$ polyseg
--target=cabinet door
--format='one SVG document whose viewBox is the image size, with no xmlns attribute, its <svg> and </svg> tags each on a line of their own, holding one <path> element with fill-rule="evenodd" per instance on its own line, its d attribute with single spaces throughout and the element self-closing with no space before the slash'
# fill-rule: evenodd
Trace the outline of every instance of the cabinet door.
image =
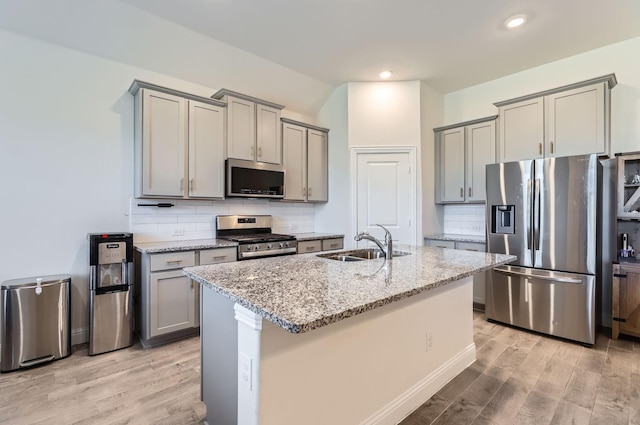
<svg viewBox="0 0 640 425">
<path fill-rule="evenodd" d="M 256 107 L 257 151 L 256 160 L 260 162 L 265 162 L 277 164 L 282 164 L 282 142 L 280 134 L 281 129 L 280 120 L 280 110 L 259 104 Z"/>
<path fill-rule="evenodd" d="M 231 97 L 227 97 L 227 157 L 236 159 L 251 160 L 255 160 L 256 131 L 255 120 L 255 103 L 248 101 Z"/>
<path fill-rule="evenodd" d="M 442 202 L 463 202 L 465 199 L 464 193 L 465 179 L 464 169 L 465 161 L 465 127 L 461 127 L 443 131 L 440 138 L 440 189 Z"/>
<path fill-rule="evenodd" d="M 224 196 L 224 148 L 223 143 L 224 131 L 224 110 L 220 107 L 194 101 L 189 101 L 189 184 L 189 197 L 220 198 Z"/>
<path fill-rule="evenodd" d="M 640 337 L 640 267 L 632 266 L 620 265 L 618 274 L 614 276 L 614 284 L 613 297 L 617 295 L 618 307 L 612 310 L 613 323 L 619 324 L 619 332 L 625 334 Z M 618 284 L 617 293 L 615 288 L 616 280 Z"/>
<path fill-rule="evenodd" d="M 285 173 L 285 200 L 300 201 L 306 200 L 307 151 L 306 149 L 307 145 L 306 139 L 307 129 L 293 124 L 284 123 L 282 131 L 283 145 L 283 153 Z"/>
<path fill-rule="evenodd" d="M 182 269 L 165 272 L 150 273 L 150 297 L 149 322 L 150 326 L 149 335 L 153 337 L 180 330 L 195 327 L 195 296 L 196 284 L 182 273 Z"/>
<path fill-rule="evenodd" d="M 499 110 L 500 123 L 499 146 L 499 162 L 506 162 L 540 158 L 544 157 L 544 102 L 542 97 L 503 106 Z"/>
<path fill-rule="evenodd" d="M 485 171 L 486 165 L 495 162 L 495 121 L 491 121 L 472 125 L 467 127 L 466 132 L 466 158 L 467 162 L 466 173 L 466 200 L 469 202 L 484 202 L 486 198 Z"/>
<path fill-rule="evenodd" d="M 185 157 L 187 135 L 186 100 L 176 96 L 146 89 L 143 89 L 142 126 L 142 195 L 178 197 L 184 196 L 184 183 L 186 162 Z"/>
<path fill-rule="evenodd" d="M 308 129 L 307 156 L 307 175 L 308 192 L 307 197 L 308 201 L 323 202 L 328 201 L 328 133 Z"/>
<path fill-rule="evenodd" d="M 566 156 L 595 153 L 602 154 L 608 151 L 606 144 L 605 115 L 605 82 L 591 86 L 589 86 L 554 94 L 546 97 L 547 124 L 546 135 L 548 156 Z"/>
<path fill-rule="evenodd" d="M 486 272 L 481 272 L 473 275 L 473 299 L 474 303 L 481 304 L 485 304 L 485 290 Z M 466 242 L 456 242 L 456 249 L 481 252 L 486 252 L 486 245 L 482 243 Z"/>
</svg>

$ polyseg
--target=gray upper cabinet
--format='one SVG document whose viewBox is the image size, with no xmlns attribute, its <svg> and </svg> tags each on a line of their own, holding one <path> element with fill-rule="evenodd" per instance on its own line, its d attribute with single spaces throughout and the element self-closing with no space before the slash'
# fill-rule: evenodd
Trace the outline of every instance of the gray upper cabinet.
<svg viewBox="0 0 640 425">
<path fill-rule="evenodd" d="M 441 203 L 481 203 L 485 201 L 485 165 L 495 162 L 495 116 L 480 119 L 434 129 L 435 134 L 436 158 L 436 202 Z"/>
<path fill-rule="evenodd" d="M 610 111 L 610 91 L 617 83 L 614 73 L 602 77 L 494 104 L 499 108 L 499 136 L 498 161 L 502 162 L 549 157 L 555 157 L 595 153 L 602 155 L 609 155 L 610 151 L 609 133 Z"/>
<path fill-rule="evenodd" d="M 227 157 L 230 158 L 277 164 L 282 164 L 282 144 L 280 120 L 281 110 L 285 107 L 225 89 L 221 89 L 211 97 L 227 102 Z"/>
<path fill-rule="evenodd" d="M 134 114 L 135 178 L 135 196 L 143 198 L 163 197 L 176 198 L 221 198 L 224 194 L 224 103 L 135 80 L 129 90 L 134 96 Z"/>
<path fill-rule="evenodd" d="M 282 123 L 282 134 L 285 175 L 285 201 L 314 202 L 328 202 L 328 129 L 321 128 L 283 118 Z"/>
</svg>

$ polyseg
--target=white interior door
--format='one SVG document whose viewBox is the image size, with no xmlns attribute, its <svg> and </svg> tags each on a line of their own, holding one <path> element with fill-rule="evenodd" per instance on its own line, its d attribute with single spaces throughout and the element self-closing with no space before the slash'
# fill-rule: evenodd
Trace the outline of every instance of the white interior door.
<svg viewBox="0 0 640 425">
<path fill-rule="evenodd" d="M 415 179 L 412 175 L 410 152 L 384 152 L 382 153 L 357 153 L 357 160 L 356 204 L 357 212 L 356 232 L 366 231 L 380 240 L 384 242 L 384 231 L 375 224 L 380 224 L 384 226 L 392 233 L 394 243 L 416 245 L 415 224 Z M 369 242 L 361 241 L 358 246 L 366 246 Z"/>
</svg>

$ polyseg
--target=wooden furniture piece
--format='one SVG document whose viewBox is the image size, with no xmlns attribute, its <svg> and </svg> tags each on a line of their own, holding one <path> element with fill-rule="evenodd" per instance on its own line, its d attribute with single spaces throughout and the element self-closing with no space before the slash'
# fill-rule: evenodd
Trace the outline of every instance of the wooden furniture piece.
<svg viewBox="0 0 640 425">
<path fill-rule="evenodd" d="M 484 118 L 434 129 L 435 134 L 436 164 L 435 183 L 436 203 L 485 203 L 485 168 L 487 164 L 495 162 L 495 147 L 496 143 L 495 116 Z"/>
<path fill-rule="evenodd" d="M 608 156 L 610 152 L 610 90 L 618 83 L 614 73 L 601 77 L 509 100 L 493 103 L 499 110 L 498 162 L 505 162 L 548 157 L 565 156 L 595 153 Z"/>
<path fill-rule="evenodd" d="M 631 335 L 629 336 L 640 337 L 640 263 L 621 263 L 613 265 L 612 311 L 612 339 L 616 340 L 620 334 Z"/>
</svg>

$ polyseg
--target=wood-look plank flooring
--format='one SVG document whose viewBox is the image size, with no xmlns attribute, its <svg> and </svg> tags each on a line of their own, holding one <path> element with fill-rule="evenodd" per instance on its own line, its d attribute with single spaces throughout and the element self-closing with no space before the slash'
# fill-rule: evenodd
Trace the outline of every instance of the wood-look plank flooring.
<svg viewBox="0 0 640 425">
<path fill-rule="evenodd" d="M 139 343 L 129 348 L 94 356 L 88 356 L 87 345 L 74 347 L 72 356 L 42 366 L 0 374 L 0 424 L 23 425 L 39 424 L 59 425 L 165 424 L 169 425 L 202 424 L 206 414 L 206 408 L 200 400 L 200 344 L 198 336 L 153 349 L 142 349 Z"/>
<path fill-rule="evenodd" d="M 477 348 L 477 361 L 404 420 L 400 425 L 521 425 L 525 424 L 546 425 L 572 424 L 577 425 L 640 425 L 640 341 L 628 339 L 612 340 L 604 333 L 599 334 L 596 346 L 592 348 L 488 322 L 481 313 L 474 313 L 474 337 Z M 142 349 L 138 343 L 130 348 L 96 356 L 87 356 L 87 346 L 76 347 L 70 357 L 39 367 L 0 374 L 0 424 L 56 424 L 99 425 L 124 424 L 172 424 L 179 425 L 202 424 L 207 410 L 199 398 L 199 376 L 200 372 L 199 337 L 189 339 L 152 349 Z M 299 423 L 281 425 L 304 425 L 304 417 Z"/>
<path fill-rule="evenodd" d="M 640 425 L 640 340 L 621 337 L 617 342 L 610 339 L 607 330 L 600 332 L 595 347 L 587 348 L 577 344 L 493 323 L 487 322 L 482 313 L 474 312 L 474 338 L 477 350 L 477 361 L 454 379 L 403 421 L 400 425 L 565 425 Z"/>
</svg>

